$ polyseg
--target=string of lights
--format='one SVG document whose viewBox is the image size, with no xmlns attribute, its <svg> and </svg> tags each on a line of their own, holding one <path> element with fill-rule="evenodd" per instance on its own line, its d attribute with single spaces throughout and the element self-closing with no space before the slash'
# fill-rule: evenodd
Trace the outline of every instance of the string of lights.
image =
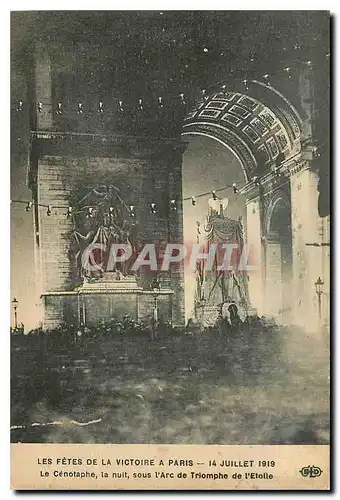
<svg viewBox="0 0 340 500">
<path fill-rule="evenodd" d="M 271 86 L 271 79 L 277 76 L 287 76 L 289 81 L 293 79 L 294 68 L 295 69 L 303 67 L 307 67 L 311 70 L 315 68 L 313 61 L 309 59 L 310 60 L 291 62 L 289 66 L 277 69 L 275 72 L 267 73 L 257 76 L 261 79 L 269 86 Z M 247 90 L 249 90 L 249 84 L 254 77 L 254 73 L 253 75 L 245 75 L 241 78 L 242 82 Z M 220 83 L 222 92 L 227 92 L 227 86 L 221 79 L 220 81 L 209 86 L 208 89 L 215 88 Z M 201 92 L 203 99 L 207 99 L 206 94 L 207 90 L 202 88 Z M 329 59 L 330 55 L 328 52 L 325 56 L 326 59 Z M 229 72 L 234 75 L 235 71 L 233 68 Z"/>
<path fill-rule="evenodd" d="M 293 72 L 296 67 L 307 67 L 311 70 L 315 68 L 315 65 L 311 59 L 307 60 L 291 62 L 289 66 L 286 66 L 276 70 L 275 73 L 266 73 L 259 75 L 269 87 L 271 84 L 271 79 L 279 75 L 286 75 L 290 81 L 293 77 Z M 100 115 L 104 115 L 104 113 L 110 113 L 110 111 L 106 108 L 103 100 L 99 100 L 97 104 L 97 108 L 96 112 Z M 74 110 L 80 116 L 92 111 L 85 110 L 83 102 L 78 101 Z M 60 116 L 67 111 L 63 103 L 60 100 L 56 105 L 55 113 Z M 249 90 L 249 85 L 254 76 L 255 75 L 250 76 L 244 75 L 241 80 L 244 85 L 246 90 Z M 185 107 L 187 104 L 187 99 L 184 93 L 182 92 L 172 98 L 179 98 L 181 105 Z M 164 98 L 159 95 L 155 101 L 159 110 L 162 110 L 165 106 Z M 22 112 L 26 108 L 23 99 L 16 102 L 16 112 Z M 208 89 L 213 88 L 220 83 L 222 92 L 227 92 L 227 85 L 222 81 L 209 85 Z M 119 100 L 117 106 L 117 110 L 119 114 L 123 114 L 126 110 L 123 100 Z M 145 103 L 143 99 L 139 98 L 135 108 L 140 111 L 144 111 Z M 42 113 L 44 110 L 44 103 L 40 100 L 37 104 L 37 109 L 38 113 Z M 201 89 L 201 95 L 203 100 L 208 100 L 207 89 Z M 328 52 L 324 54 L 327 61 L 330 57 L 330 53 Z M 232 67 L 229 72 L 233 75 L 235 70 Z M 294 50 L 299 50 L 302 48 L 293 46 Z M 250 61 L 253 59 L 251 56 Z"/>
<path fill-rule="evenodd" d="M 304 56 L 304 60 L 297 60 L 285 65 L 274 72 L 261 74 L 259 78 L 270 87 L 273 78 L 278 75 L 286 75 L 290 81 L 293 78 L 294 70 L 302 66 L 313 70 L 316 66 L 316 63 Z M 72 109 L 79 115 L 83 115 L 94 111 L 101 116 L 112 113 L 106 106 L 103 100 L 99 100 L 96 105 L 96 109 L 87 109 L 83 102 L 77 101 Z M 229 188 L 233 188 L 234 195 L 239 192 L 238 183 L 234 183 L 214 190 L 183 198 L 183 201 L 190 201 L 192 205 L 196 205 L 198 199 L 207 196 L 211 194 L 214 200 L 218 199 L 216 193 L 223 191 Z M 56 206 L 41 204 L 36 205 L 46 209 L 47 215 L 52 215 L 52 209 L 59 209 L 65 210 L 66 216 L 70 217 L 79 212 L 74 207 L 68 206 Z M 219 86 L 222 93 L 227 93 L 227 89 L 226 80 L 222 80 L 200 91 L 203 101 L 209 99 L 208 93 Z M 244 84 L 245 90 L 249 90 L 254 75 L 246 74 L 241 78 L 240 72 L 238 78 Z M 152 105 L 149 101 L 145 101 L 140 97 L 133 107 L 138 111 L 142 112 L 145 107 Z M 60 101 L 56 103 L 54 112 L 58 115 L 65 115 L 69 112 L 64 105 L 64 103 Z M 11 200 L 11 203 L 15 203 L 24 204 L 26 212 L 30 211 L 35 202 L 31 200 Z M 179 104 L 186 108 L 188 100 L 183 91 L 172 98 L 176 98 Z M 18 113 L 28 110 L 29 106 L 21 99 L 16 102 L 15 108 Z M 166 102 L 162 96 L 158 96 L 153 102 L 161 112 L 166 106 Z M 123 101 L 119 100 L 116 107 L 119 114 L 123 115 L 128 109 Z M 135 217 L 135 205 L 127 206 L 124 201 L 120 199 L 121 204 L 130 212 L 131 216 Z M 44 112 L 46 104 L 41 101 L 36 104 L 38 113 Z M 92 217 L 93 213 L 94 207 L 83 207 L 81 211 L 87 210 L 87 217 Z M 174 199 L 169 200 L 171 210 L 177 210 L 177 201 Z M 255 175 L 252 180 L 256 186 L 261 186 L 261 178 Z M 298 43 L 292 46 L 295 52 L 301 52 L 303 47 Z M 150 203 L 150 213 L 157 213 L 157 207 L 155 203 Z M 235 79 L 237 71 L 231 67 L 229 72 Z M 283 175 L 277 167 L 274 171 L 278 177 Z M 255 62 L 255 54 L 250 54 L 250 62 Z M 330 59 L 330 52 L 324 54 L 326 60 Z M 209 49 L 204 46 L 203 53 L 208 53 Z M 319 156 L 318 151 L 314 151 L 315 156 Z M 288 49 L 284 46 L 283 50 L 284 52 Z M 113 213 L 113 206 L 111 212 L 111 216 Z"/>
<path fill-rule="evenodd" d="M 93 110 L 86 110 L 83 102 L 77 101 L 76 105 L 73 109 L 74 112 L 79 115 L 84 115 L 93 112 Z M 106 108 L 103 101 L 99 99 L 96 112 L 100 115 L 108 114 L 110 115 L 114 114 Z M 67 110 L 63 103 L 59 101 L 56 105 L 55 113 L 60 116 L 67 113 Z M 182 107 L 186 107 L 187 103 L 184 93 L 180 93 L 179 96 L 173 96 L 174 100 L 177 97 L 178 101 Z M 118 100 L 117 109 L 118 114 L 123 115 L 127 110 L 122 100 Z M 23 100 L 19 100 L 16 104 L 16 112 L 22 112 L 27 108 Z M 143 99 L 139 98 L 135 108 L 137 111 L 142 112 L 146 106 Z M 161 95 L 157 99 L 157 107 L 159 111 L 163 110 L 165 106 L 164 99 Z M 38 113 L 42 113 L 45 109 L 44 104 L 41 100 L 37 104 L 37 109 Z M 147 106 L 150 106 L 151 102 L 148 102 Z"/>
<path fill-rule="evenodd" d="M 211 194 L 214 200 L 218 199 L 216 193 L 219 192 L 223 191 L 229 188 L 233 188 L 234 195 L 235 194 L 239 192 L 239 190 L 237 186 L 239 184 L 244 184 L 242 183 L 234 183 L 230 185 L 224 185 L 226 186 L 217 189 L 201 193 L 197 195 L 183 198 L 183 201 L 191 201 L 194 206 L 196 203 L 196 199 L 199 198 L 204 197 L 210 194 Z"/>
</svg>

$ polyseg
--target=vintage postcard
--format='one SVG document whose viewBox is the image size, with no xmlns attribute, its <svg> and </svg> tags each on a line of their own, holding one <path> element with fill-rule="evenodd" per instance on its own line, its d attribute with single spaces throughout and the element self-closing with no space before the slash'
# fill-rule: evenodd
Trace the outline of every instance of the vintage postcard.
<svg viewBox="0 0 340 500">
<path fill-rule="evenodd" d="M 322 11 L 163 11 L 17 11 L 11 13 L 11 488 L 23 490 L 330 490 L 330 117 L 330 13 Z"/>
</svg>

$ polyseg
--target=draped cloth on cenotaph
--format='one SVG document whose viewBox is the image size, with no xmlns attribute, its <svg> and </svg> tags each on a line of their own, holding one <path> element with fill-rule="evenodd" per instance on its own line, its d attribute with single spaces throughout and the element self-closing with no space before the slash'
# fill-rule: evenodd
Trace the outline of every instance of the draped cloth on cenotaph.
<svg viewBox="0 0 340 500">
<path fill-rule="evenodd" d="M 245 318 L 250 308 L 248 289 L 248 279 L 247 272 L 244 266 L 246 260 L 243 224 L 241 219 L 235 220 L 226 216 L 227 200 L 209 200 L 209 209 L 204 230 L 204 253 L 208 254 L 213 244 L 217 247 L 211 264 L 205 259 L 197 261 L 196 276 L 195 305 L 196 318 L 202 321 L 204 325 L 213 325 L 221 313 L 222 304 L 234 302 L 237 306 L 240 313 Z"/>
</svg>

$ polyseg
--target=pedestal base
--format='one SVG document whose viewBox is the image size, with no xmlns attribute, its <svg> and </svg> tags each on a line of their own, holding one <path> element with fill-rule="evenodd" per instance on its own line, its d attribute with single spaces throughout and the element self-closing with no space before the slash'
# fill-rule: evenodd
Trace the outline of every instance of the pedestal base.
<svg viewBox="0 0 340 500">
<path fill-rule="evenodd" d="M 66 292 L 50 292 L 43 295 L 45 306 L 44 328 L 51 329 L 56 327 L 63 323 L 86 326 L 95 326 L 112 318 L 121 318 L 125 315 L 151 326 L 154 316 L 154 308 L 157 307 L 157 313 L 158 321 L 173 323 L 172 298 L 175 292 L 170 289 L 145 290 L 139 287 L 134 276 L 119 280 L 109 281 L 102 280 L 94 282 L 87 282 L 73 291 Z"/>
</svg>

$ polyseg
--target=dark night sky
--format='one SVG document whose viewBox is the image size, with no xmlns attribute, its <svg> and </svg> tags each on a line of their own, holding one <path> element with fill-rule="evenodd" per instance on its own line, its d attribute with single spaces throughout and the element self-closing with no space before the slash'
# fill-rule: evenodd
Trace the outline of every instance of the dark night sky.
<svg viewBox="0 0 340 500">
<path fill-rule="evenodd" d="M 18 100 L 28 101 L 27 76 L 31 68 L 30 59 L 34 43 L 42 39 L 48 44 L 53 62 L 62 74 L 72 74 L 84 83 L 79 92 L 85 94 L 94 92 L 124 100 L 155 99 L 159 96 L 177 96 L 184 91 L 190 104 L 199 94 L 201 89 L 220 81 L 232 85 L 235 79 L 266 74 L 272 74 L 272 85 L 279 84 L 278 70 L 293 63 L 311 59 L 318 63 L 329 50 L 329 17 L 327 12 L 272 11 L 260 12 L 249 11 L 139 12 L 51 12 L 13 12 L 11 18 L 11 195 L 12 199 L 30 199 L 30 193 L 26 186 L 27 154 L 29 124 L 27 111 L 19 116 L 15 111 Z M 30 328 L 29 317 L 39 298 L 34 294 L 32 216 L 24 211 L 21 205 L 11 204 L 11 232 L 12 254 L 11 272 L 12 294 L 20 300 L 20 317 Z M 204 173 L 204 162 L 212 167 L 206 170 L 221 183 L 221 165 L 235 165 L 235 159 L 227 152 L 209 142 L 193 140 L 184 158 L 184 188 L 186 196 L 191 189 L 207 191 L 207 186 L 200 183 L 198 172 Z M 230 166 L 229 177 L 239 175 Z M 226 184 L 235 180 L 226 177 Z M 208 157 L 205 153 L 208 149 L 212 155 Z"/>
</svg>

